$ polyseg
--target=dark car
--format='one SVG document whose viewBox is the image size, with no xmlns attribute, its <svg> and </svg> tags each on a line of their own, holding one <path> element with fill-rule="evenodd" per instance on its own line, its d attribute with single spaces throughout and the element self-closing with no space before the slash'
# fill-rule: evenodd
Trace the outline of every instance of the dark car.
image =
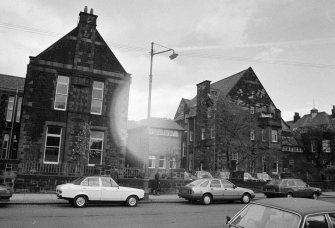
<svg viewBox="0 0 335 228">
<path fill-rule="evenodd" d="M 11 187 L 4 185 L 0 185 L 0 201 L 7 201 L 11 198 L 13 194 L 13 190 L 12 187 Z"/>
<path fill-rule="evenodd" d="M 191 202 L 198 201 L 202 202 L 204 205 L 208 205 L 215 201 L 233 201 L 238 200 L 244 203 L 249 203 L 251 199 L 255 197 L 253 190 L 244 188 L 237 187 L 236 185 L 227 180 L 223 179 L 216 178 L 212 179 L 211 177 L 206 179 L 199 179 L 192 182 L 180 188 L 179 191 L 178 196 L 187 200 Z"/>
<path fill-rule="evenodd" d="M 263 199 L 251 202 L 241 210 L 231 219 L 227 216 L 226 227 L 251 228 L 326 228 L 335 228 L 335 204 L 318 200 L 293 198 L 293 199 L 274 198 L 272 199 Z"/>
<path fill-rule="evenodd" d="M 305 182 L 300 179 L 289 178 L 287 179 L 274 179 L 269 182 L 264 186 L 263 187 L 263 192 L 265 196 L 270 197 L 301 197 L 312 198 L 317 199 L 322 193 L 320 188 L 312 187 L 311 187 L 305 183 Z"/>
</svg>

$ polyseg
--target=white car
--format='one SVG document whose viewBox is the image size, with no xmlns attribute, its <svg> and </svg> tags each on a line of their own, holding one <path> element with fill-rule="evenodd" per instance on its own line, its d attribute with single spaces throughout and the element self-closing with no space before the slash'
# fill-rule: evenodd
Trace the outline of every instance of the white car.
<svg viewBox="0 0 335 228">
<path fill-rule="evenodd" d="M 127 206 L 133 207 L 137 206 L 138 201 L 144 199 L 144 190 L 135 188 L 125 187 L 119 186 L 111 177 L 97 176 L 84 176 L 77 179 L 70 183 L 63 184 L 56 187 L 56 193 L 58 198 L 68 200 L 70 204 L 80 208 L 85 206 L 90 200 L 92 202 L 97 201 L 104 201 L 126 203 Z"/>
</svg>

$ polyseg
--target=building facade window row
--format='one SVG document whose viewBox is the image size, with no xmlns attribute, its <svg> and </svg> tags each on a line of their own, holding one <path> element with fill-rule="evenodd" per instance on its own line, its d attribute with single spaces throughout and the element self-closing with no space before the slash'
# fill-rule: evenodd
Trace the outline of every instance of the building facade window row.
<svg viewBox="0 0 335 228">
<path fill-rule="evenodd" d="M 167 159 L 166 156 L 162 155 L 158 156 L 158 164 L 157 168 L 160 169 L 166 169 L 166 163 Z M 156 156 L 154 155 L 150 155 L 149 157 L 148 164 L 148 168 L 152 168 L 152 169 L 156 168 Z M 170 157 L 169 162 L 169 169 L 176 169 L 177 165 L 177 161 L 175 157 Z"/>
<path fill-rule="evenodd" d="M 60 75 L 59 75 L 57 79 L 57 83 L 55 97 L 54 108 L 55 110 L 66 111 L 68 99 L 69 91 L 70 78 L 66 76 Z M 104 87 L 104 83 L 99 81 L 93 81 L 92 90 L 92 95 L 90 113 L 96 115 L 101 115 L 102 113 L 103 101 Z"/>
</svg>

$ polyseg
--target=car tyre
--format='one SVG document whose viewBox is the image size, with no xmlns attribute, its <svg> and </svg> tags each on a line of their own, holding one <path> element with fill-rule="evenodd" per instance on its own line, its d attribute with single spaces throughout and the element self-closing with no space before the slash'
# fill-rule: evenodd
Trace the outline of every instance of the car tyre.
<svg viewBox="0 0 335 228">
<path fill-rule="evenodd" d="M 212 202 L 212 196 L 209 194 L 204 194 L 202 198 L 202 203 L 205 205 L 210 205 Z"/>
<path fill-rule="evenodd" d="M 287 192 L 287 198 L 292 198 L 293 197 L 293 193 L 289 192 L 288 194 Z"/>
<path fill-rule="evenodd" d="M 250 202 L 251 198 L 249 194 L 248 193 L 244 193 L 241 198 L 241 202 L 245 204 L 248 204 Z"/>
<path fill-rule="evenodd" d="M 129 196 L 126 201 L 126 205 L 130 207 L 136 207 L 138 203 L 138 199 L 137 196 Z"/>
<path fill-rule="evenodd" d="M 86 203 L 87 205 L 87 201 L 88 201 L 86 196 L 80 195 L 78 196 L 76 196 L 73 201 L 73 205 L 78 208 L 82 208 L 85 207 Z"/>
<path fill-rule="evenodd" d="M 319 198 L 319 194 L 316 192 L 314 192 L 312 196 L 313 199 L 318 199 Z"/>
</svg>

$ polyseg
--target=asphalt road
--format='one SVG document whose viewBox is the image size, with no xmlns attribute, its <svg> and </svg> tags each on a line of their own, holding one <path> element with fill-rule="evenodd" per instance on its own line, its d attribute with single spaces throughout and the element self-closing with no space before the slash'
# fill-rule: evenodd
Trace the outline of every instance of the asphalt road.
<svg viewBox="0 0 335 228">
<path fill-rule="evenodd" d="M 116 228 L 120 227 L 124 228 L 142 228 L 189 227 L 195 228 L 198 227 L 208 227 L 210 228 L 223 227 L 227 215 L 231 216 L 245 205 L 238 203 L 217 203 L 207 206 L 196 204 L 190 204 L 186 202 L 180 203 L 168 203 L 140 204 L 135 208 L 131 208 L 118 205 L 90 205 L 85 208 L 79 209 L 66 204 L 42 205 L 12 205 L 0 204 L 0 228 L 15 228 L 44 227 L 42 228 L 65 227 L 71 228 L 78 227 L 107 227 Z M 335 199 L 323 199 L 334 203 Z"/>
</svg>

